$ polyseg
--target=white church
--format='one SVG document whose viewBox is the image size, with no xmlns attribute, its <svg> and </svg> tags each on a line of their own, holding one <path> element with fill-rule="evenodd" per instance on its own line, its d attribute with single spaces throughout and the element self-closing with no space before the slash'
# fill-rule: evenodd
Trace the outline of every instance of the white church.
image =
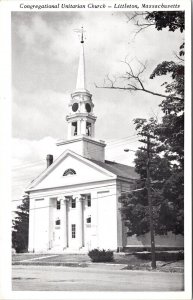
<svg viewBox="0 0 193 300">
<path fill-rule="evenodd" d="M 121 193 L 129 191 L 138 176 L 132 167 L 114 162 L 105 160 L 105 142 L 96 140 L 95 137 L 95 123 L 97 118 L 94 114 L 94 106 L 91 93 L 86 89 L 85 69 L 84 44 L 83 33 L 80 44 L 80 54 L 77 79 L 76 88 L 72 94 L 69 104 L 69 110 L 66 120 L 68 124 L 68 136 L 67 140 L 62 140 L 57 143 L 57 147 L 62 147 L 63 151 L 61 155 L 53 161 L 53 155 L 47 155 L 47 169 L 31 182 L 26 191 L 29 195 L 30 201 L 29 228 L 29 239 L 28 252 L 51 252 L 79 251 L 86 252 L 94 248 L 105 249 L 118 250 L 129 244 L 133 246 L 137 244 L 143 245 L 145 242 L 138 242 L 136 238 L 127 238 L 124 224 L 121 217 L 120 208 L 121 205 L 118 200 Z"/>
</svg>

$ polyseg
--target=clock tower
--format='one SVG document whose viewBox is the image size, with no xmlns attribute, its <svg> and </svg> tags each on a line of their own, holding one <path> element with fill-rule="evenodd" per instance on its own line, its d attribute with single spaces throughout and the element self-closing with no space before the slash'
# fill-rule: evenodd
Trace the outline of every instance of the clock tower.
<svg viewBox="0 0 193 300">
<path fill-rule="evenodd" d="M 97 118 L 94 114 L 93 109 L 94 109 L 94 105 L 92 101 L 92 94 L 87 90 L 86 85 L 85 61 L 84 50 L 84 43 L 83 28 L 81 28 L 80 53 L 78 71 L 76 86 L 75 91 L 71 95 L 71 99 L 68 106 L 69 110 L 66 120 L 68 123 L 68 141 L 59 141 L 57 144 L 58 146 L 63 145 L 67 146 L 68 144 L 68 149 L 72 150 L 81 155 L 87 158 L 104 161 L 104 149 L 106 145 L 103 141 L 95 141 L 95 122 Z"/>
</svg>

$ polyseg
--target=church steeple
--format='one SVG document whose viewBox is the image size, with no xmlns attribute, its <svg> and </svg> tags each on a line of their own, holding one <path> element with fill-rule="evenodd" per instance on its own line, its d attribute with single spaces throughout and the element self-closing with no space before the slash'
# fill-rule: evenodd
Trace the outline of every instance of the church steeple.
<svg viewBox="0 0 193 300">
<path fill-rule="evenodd" d="M 81 34 L 80 45 L 80 53 L 77 77 L 76 87 L 74 91 L 71 95 L 71 98 L 69 104 L 69 111 L 66 117 L 66 121 L 68 122 L 68 136 L 67 140 L 62 140 L 57 142 L 57 146 L 63 146 L 63 149 L 68 149 L 73 151 L 77 153 L 86 158 L 92 159 L 100 161 L 105 161 L 105 142 L 101 141 L 97 141 L 95 138 L 95 122 L 97 118 L 94 114 L 93 110 L 94 106 L 91 93 L 87 90 L 86 81 L 85 63 L 84 44 L 84 32 L 82 26 L 81 30 L 75 30 Z"/>
<path fill-rule="evenodd" d="M 81 42 L 79 61 L 78 72 L 76 86 L 76 90 L 79 91 L 85 91 L 86 89 L 86 84 L 85 69 L 85 65 L 84 48 L 84 34 L 83 27 L 81 27 Z"/>
</svg>

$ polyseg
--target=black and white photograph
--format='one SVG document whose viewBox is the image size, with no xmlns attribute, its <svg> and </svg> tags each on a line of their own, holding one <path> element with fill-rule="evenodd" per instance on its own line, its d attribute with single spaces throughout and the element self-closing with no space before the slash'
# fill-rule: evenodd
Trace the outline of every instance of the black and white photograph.
<svg viewBox="0 0 193 300">
<path fill-rule="evenodd" d="M 36 299 L 34 292 L 46 292 L 42 299 L 51 299 L 49 292 L 70 292 L 59 299 L 69 299 L 73 292 L 90 292 L 97 297 L 97 292 L 110 293 L 109 299 L 115 299 L 117 292 L 122 292 L 123 299 L 143 298 L 141 292 L 152 300 L 154 291 L 155 299 L 180 299 L 190 286 L 185 283 L 184 269 L 189 274 L 191 236 L 186 224 L 190 225 L 191 191 L 189 184 L 190 174 L 187 161 L 191 157 L 186 149 L 190 147 L 190 131 L 186 132 L 190 120 L 191 98 L 187 66 L 190 56 L 190 47 L 187 37 L 189 14 L 179 1 L 157 7 L 143 6 L 141 1 L 123 4 L 107 2 L 64 2 L 18 1 L 18 9 L 10 10 L 10 64 L 11 68 L 10 141 L 11 190 L 10 195 L 10 245 L 11 269 L 10 276 L 13 299 Z"/>
</svg>

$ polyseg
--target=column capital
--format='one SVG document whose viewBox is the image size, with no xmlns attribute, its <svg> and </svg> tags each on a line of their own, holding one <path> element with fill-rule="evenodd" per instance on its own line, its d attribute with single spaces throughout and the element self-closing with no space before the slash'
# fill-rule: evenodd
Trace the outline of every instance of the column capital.
<svg viewBox="0 0 193 300">
<path fill-rule="evenodd" d="M 69 197 L 62 195 L 60 196 L 58 196 L 57 199 L 58 200 L 65 202 L 68 202 L 69 201 Z"/>
<path fill-rule="evenodd" d="M 87 198 L 83 197 L 80 195 L 78 198 L 80 202 L 84 202 L 86 199 Z"/>
</svg>

